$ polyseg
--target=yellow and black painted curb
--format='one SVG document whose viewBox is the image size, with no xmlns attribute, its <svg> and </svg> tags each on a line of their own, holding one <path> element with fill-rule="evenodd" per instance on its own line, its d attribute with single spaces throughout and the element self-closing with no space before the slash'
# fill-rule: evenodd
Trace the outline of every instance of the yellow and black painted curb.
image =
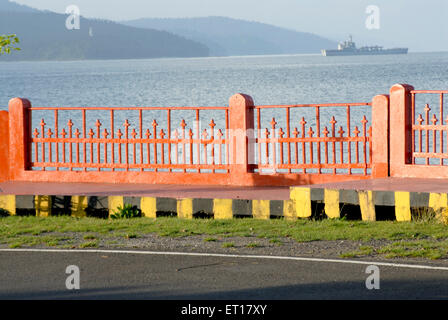
<svg viewBox="0 0 448 320">
<path fill-rule="evenodd" d="M 299 187 L 291 187 L 291 200 L 296 211 L 295 214 L 298 217 L 311 217 L 313 213 L 311 208 L 313 203 L 323 203 L 324 208 L 323 211 L 328 218 L 341 218 L 345 206 L 359 211 L 360 219 L 367 221 L 383 220 L 386 212 L 391 220 L 402 221 L 411 221 L 415 213 L 426 211 L 435 213 L 439 219 L 446 221 L 448 218 L 448 201 L 447 194 L 441 193 L 425 193 L 394 191 L 351 190 L 345 190 Z"/>
<path fill-rule="evenodd" d="M 347 211 L 356 212 L 356 219 L 367 221 L 383 220 L 385 211 L 389 213 L 388 220 L 411 221 L 416 208 L 420 208 L 433 210 L 441 219 L 448 219 L 448 194 L 432 193 L 417 193 L 411 192 L 339 190 L 304 187 L 290 187 L 290 200 L 255 200 L 233 199 L 168 198 L 154 197 L 104 196 L 89 196 L 75 195 L 71 196 L 29 195 L 0 195 L 0 208 L 14 215 L 30 214 L 42 217 L 58 215 L 70 215 L 76 217 L 96 216 L 101 217 L 109 217 L 121 207 L 127 204 L 137 207 L 144 217 L 155 218 L 168 215 L 186 219 L 197 217 L 207 217 L 217 219 L 231 219 L 237 217 L 251 217 L 257 219 L 285 218 L 290 219 L 318 217 L 337 218 L 344 216 Z"/>
<path fill-rule="evenodd" d="M 99 211 L 103 217 L 110 216 L 118 211 L 119 207 L 129 204 L 138 208 L 144 217 L 154 218 L 168 215 L 186 219 L 190 219 L 194 217 L 212 217 L 216 219 L 228 219 L 246 216 L 261 219 L 268 219 L 274 217 L 292 217 L 292 213 L 283 211 L 292 207 L 283 203 L 291 201 L 273 200 L 257 200 L 181 198 L 183 199 L 169 198 L 143 197 L 113 196 L 47 196 L 43 195 L 35 196 L 29 195 L 25 196 L 3 195 L 0 198 L 0 208 L 6 210 L 12 215 L 20 215 L 25 213 L 41 217 L 60 215 L 70 215 L 76 217 L 97 216 Z"/>
</svg>

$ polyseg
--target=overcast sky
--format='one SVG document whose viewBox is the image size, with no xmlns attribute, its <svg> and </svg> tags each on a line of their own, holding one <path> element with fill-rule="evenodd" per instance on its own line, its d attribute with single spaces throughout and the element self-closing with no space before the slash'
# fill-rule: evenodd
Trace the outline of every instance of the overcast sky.
<svg viewBox="0 0 448 320">
<path fill-rule="evenodd" d="M 448 0 L 443 0 L 15 0 L 15 2 L 41 9 L 46 9 L 62 13 L 68 5 L 78 5 L 83 16 L 109 19 L 114 20 L 127 20 L 148 17 L 182 17 L 223 16 L 267 23 L 299 31 L 311 32 L 337 40 L 343 40 L 349 33 L 353 34 L 360 45 L 369 44 L 378 44 L 388 46 L 406 46 L 415 51 L 431 51 L 448 50 Z M 380 29 L 367 29 L 365 23 L 369 15 L 365 9 L 370 5 L 376 5 L 380 10 Z"/>
</svg>

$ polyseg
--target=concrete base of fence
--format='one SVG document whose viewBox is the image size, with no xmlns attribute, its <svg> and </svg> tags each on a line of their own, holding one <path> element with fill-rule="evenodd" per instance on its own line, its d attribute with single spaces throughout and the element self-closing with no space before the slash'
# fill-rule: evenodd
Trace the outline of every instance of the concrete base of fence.
<svg viewBox="0 0 448 320">
<path fill-rule="evenodd" d="M 247 217 L 258 219 L 284 218 L 290 220 L 305 218 L 310 218 L 314 219 L 347 217 L 349 219 L 369 221 L 384 220 L 410 221 L 420 214 L 435 214 L 439 219 L 448 220 L 448 198 L 447 193 L 415 192 L 403 191 L 349 190 L 308 186 L 306 187 L 291 187 L 289 200 L 232 199 L 194 198 L 182 198 L 104 195 L 103 196 L 75 195 L 70 196 L 52 195 L 0 195 L 0 208 L 7 211 L 13 215 L 33 215 L 41 217 L 60 215 L 70 215 L 74 217 L 98 217 L 107 218 L 126 204 L 136 206 L 141 212 L 143 217 L 154 218 L 165 216 L 176 216 L 184 219 L 201 218 L 227 219 Z"/>
<path fill-rule="evenodd" d="M 81 217 L 96 216 L 109 217 L 125 204 L 133 205 L 141 211 L 143 217 L 154 218 L 165 216 L 175 216 L 185 219 L 191 219 L 197 217 L 203 217 L 219 219 L 231 219 L 237 217 L 251 217 L 259 219 L 279 218 L 284 217 L 292 220 L 297 217 L 291 200 L 256 200 L 234 199 L 212 199 L 188 198 L 184 199 L 143 197 L 115 196 L 64 196 L 2 195 L 0 199 L 0 208 L 6 210 L 13 215 L 32 215 L 43 217 L 62 215 L 70 215 L 74 217 Z"/>
<path fill-rule="evenodd" d="M 302 219 L 341 218 L 369 221 L 385 220 L 408 221 L 422 215 L 435 215 L 440 219 L 448 219 L 448 182 L 440 179 L 416 179 L 387 178 L 364 181 L 355 181 L 293 187 L 289 188 L 279 187 L 272 188 L 260 187 L 249 188 L 235 187 L 177 186 L 134 185 L 42 183 L 8 182 L 0 183 L 0 208 L 14 215 L 33 215 L 41 217 L 60 215 L 70 215 L 74 217 L 98 217 L 107 218 L 121 206 L 129 204 L 140 209 L 143 217 L 154 218 L 165 216 L 175 216 L 186 219 L 197 218 L 231 219 L 237 217 L 250 217 L 258 219 L 284 218 L 289 220 Z"/>
</svg>

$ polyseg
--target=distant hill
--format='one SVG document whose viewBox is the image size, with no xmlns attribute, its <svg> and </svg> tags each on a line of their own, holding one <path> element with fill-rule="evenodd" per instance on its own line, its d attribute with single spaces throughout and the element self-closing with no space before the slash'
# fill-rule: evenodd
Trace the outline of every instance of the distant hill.
<svg viewBox="0 0 448 320">
<path fill-rule="evenodd" d="M 9 0 L 0 0 L 0 11 L 11 12 L 39 12 L 39 10 L 23 5 L 14 2 L 10 2 Z"/>
<path fill-rule="evenodd" d="M 209 55 L 209 49 L 204 45 L 199 43 L 165 31 L 142 29 L 123 25 L 110 21 L 81 18 L 81 30 L 67 30 L 65 26 L 67 15 L 38 10 L 12 3 L 6 0 L 0 0 L 0 34 L 17 34 L 20 40 L 19 46 L 22 50 L 9 55 L 0 55 L 0 61 L 21 60 L 69 60 L 92 59 L 129 59 L 171 57 L 200 57 Z"/>
<path fill-rule="evenodd" d="M 148 28 L 167 31 L 204 44 L 209 47 L 211 56 L 239 55 L 280 54 L 309 53 L 320 53 L 320 49 L 331 48 L 335 48 L 338 43 L 310 33 L 299 32 L 262 23 L 234 19 L 222 17 L 204 17 L 202 18 L 168 18 L 164 19 L 154 18 L 147 18 L 129 21 L 122 21 L 121 23 L 131 26 L 143 28 Z"/>
</svg>

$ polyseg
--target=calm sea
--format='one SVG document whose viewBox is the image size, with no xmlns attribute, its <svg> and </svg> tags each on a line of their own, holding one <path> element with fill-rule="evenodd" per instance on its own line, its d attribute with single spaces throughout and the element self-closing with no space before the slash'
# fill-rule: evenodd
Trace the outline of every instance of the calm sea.
<svg viewBox="0 0 448 320">
<path fill-rule="evenodd" d="M 31 100 L 33 106 L 89 107 L 110 106 L 219 106 L 226 105 L 230 96 L 239 92 L 251 95 L 256 104 L 287 104 L 341 102 L 363 102 L 370 101 L 374 95 L 388 92 L 389 88 L 396 83 L 410 83 L 417 89 L 446 89 L 448 85 L 448 53 L 411 53 L 407 55 L 342 57 L 325 57 L 318 55 L 297 55 L 172 59 L 92 61 L 58 62 L 18 62 L 0 63 L 0 107 L 4 110 L 12 97 L 25 97 Z"/>
</svg>

